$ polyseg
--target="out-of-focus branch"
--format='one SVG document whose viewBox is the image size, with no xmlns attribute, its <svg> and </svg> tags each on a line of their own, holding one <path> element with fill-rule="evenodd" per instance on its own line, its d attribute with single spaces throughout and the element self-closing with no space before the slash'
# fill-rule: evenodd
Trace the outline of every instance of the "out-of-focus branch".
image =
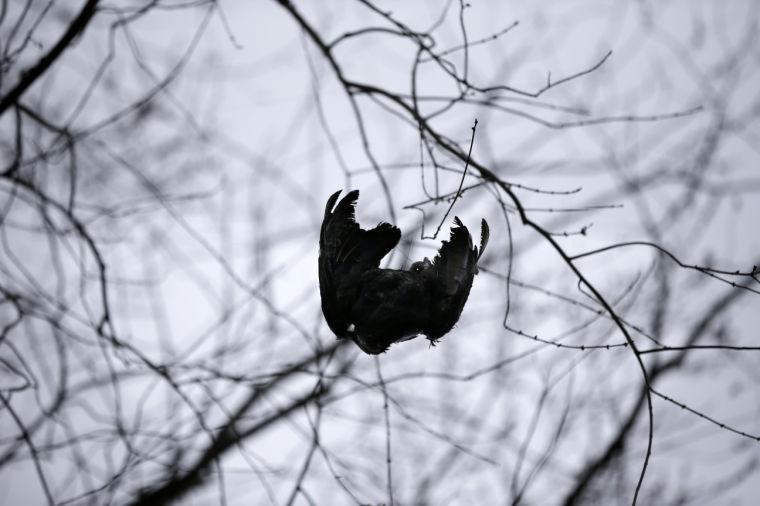
<svg viewBox="0 0 760 506">
<path fill-rule="evenodd" d="M 61 55 L 85 29 L 88 25 L 96 12 L 99 0 L 88 0 L 82 8 L 77 16 L 71 23 L 62 36 L 49 52 L 42 57 L 34 67 L 22 72 L 20 81 L 0 99 L 0 116 L 23 95 L 23 94 Z"/>
<path fill-rule="evenodd" d="M 603 471 L 607 468 L 629 443 L 634 433 L 634 428 L 648 391 L 655 382 L 668 373 L 677 370 L 687 358 L 692 345 L 701 340 L 719 317 L 742 295 L 746 293 L 740 290 L 731 290 L 708 309 L 702 319 L 693 326 L 684 345 L 675 357 L 668 360 L 654 365 L 649 372 L 650 384 L 641 386 L 635 400 L 620 424 L 616 433 L 607 444 L 606 449 L 601 452 L 598 457 L 591 459 L 578 474 L 573 489 L 568 493 L 563 502 L 567 506 L 578 504 L 594 481 L 602 476 Z"/>
<path fill-rule="evenodd" d="M 243 421 L 260 399 L 268 392 L 297 373 L 325 358 L 331 356 L 346 345 L 348 341 L 337 341 L 329 347 L 287 368 L 267 385 L 256 389 L 243 401 L 229 418 L 224 427 L 204 451 L 200 457 L 179 476 L 169 476 L 161 486 L 143 492 L 133 504 L 143 506 L 169 503 L 182 497 L 192 490 L 202 485 L 208 469 L 225 453 L 246 439 L 255 435 L 275 423 L 283 420 L 298 410 L 318 401 L 330 391 L 352 364 L 352 360 L 344 360 L 334 377 L 326 379 L 321 375 L 313 390 L 267 416 L 250 426 L 244 426 Z"/>
</svg>

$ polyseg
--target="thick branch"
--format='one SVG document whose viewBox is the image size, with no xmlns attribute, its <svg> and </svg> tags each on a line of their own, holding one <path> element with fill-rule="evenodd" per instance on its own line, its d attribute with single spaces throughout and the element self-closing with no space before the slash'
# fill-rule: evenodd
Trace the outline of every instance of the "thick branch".
<svg viewBox="0 0 760 506">
<path fill-rule="evenodd" d="M 58 59 L 63 52 L 84 30 L 91 20 L 95 13 L 99 0 L 88 0 L 61 38 L 56 44 L 47 54 L 43 56 L 35 66 L 21 73 L 21 79 L 0 101 L 0 116 L 23 95 L 26 90 Z"/>
<path fill-rule="evenodd" d="M 247 415 L 262 396 L 284 380 L 289 378 L 325 357 L 330 356 L 347 343 L 347 341 L 337 341 L 329 347 L 287 368 L 269 384 L 252 392 L 230 417 L 229 421 L 198 459 L 180 476 L 170 478 L 164 483 L 156 488 L 143 492 L 132 505 L 145 506 L 159 504 L 166 504 L 179 499 L 192 490 L 204 484 L 209 468 L 228 451 L 245 439 L 258 433 L 274 423 L 282 420 L 301 408 L 315 402 L 329 391 L 338 379 L 320 382 L 316 388 L 249 427 L 238 427 L 238 423 Z M 340 368 L 340 372 L 333 377 L 340 378 L 352 362 L 347 360 Z"/>
</svg>

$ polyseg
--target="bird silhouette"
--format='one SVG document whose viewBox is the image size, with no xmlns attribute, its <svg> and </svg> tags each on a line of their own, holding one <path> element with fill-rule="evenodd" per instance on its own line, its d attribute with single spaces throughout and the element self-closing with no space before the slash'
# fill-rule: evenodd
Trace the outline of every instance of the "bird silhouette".
<svg viewBox="0 0 760 506">
<path fill-rule="evenodd" d="M 349 191 L 335 206 L 340 190 L 327 200 L 320 234 L 319 277 L 322 310 L 329 327 L 339 339 L 352 339 L 366 354 L 377 354 L 385 352 L 391 344 L 407 340 L 422 334 L 433 344 L 452 329 L 459 319 L 470 292 L 474 277 L 478 272 L 477 262 L 483 253 L 489 238 L 489 229 L 486 221 L 482 219 L 480 247 L 475 247 L 468 230 L 456 216 L 449 241 L 444 241 L 436 257 L 431 261 L 427 258 L 412 264 L 408 270 L 384 269 L 379 267 L 381 259 L 397 245 L 401 236 L 400 229 L 388 223 L 382 223 L 370 230 L 363 230 L 355 220 L 355 208 L 359 194 L 358 190 Z"/>
</svg>

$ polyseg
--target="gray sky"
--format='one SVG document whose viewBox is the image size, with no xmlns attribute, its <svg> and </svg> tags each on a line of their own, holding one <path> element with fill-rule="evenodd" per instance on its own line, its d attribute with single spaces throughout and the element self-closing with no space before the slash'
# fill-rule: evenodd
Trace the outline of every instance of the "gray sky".
<svg viewBox="0 0 760 506">
<path fill-rule="evenodd" d="M 399 268 L 434 252 L 448 235 L 448 222 L 436 239 L 421 239 L 422 212 L 405 207 L 457 189 L 464 165 L 439 146 L 421 157 L 420 131 L 393 101 L 354 95 L 361 122 L 326 59 L 289 13 L 274 2 L 225 2 L 191 8 L 155 9 L 135 20 L 120 2 L 105 5 L 80 39 L 24 96 L 21 103 L 77 133 L 77 177 L 71 197 L 71 158 L 56 136 L 25 115 L 24 158 L 31 181 L 57 202 L 75 202 L 73 214 L 85 223 L 107 262 L 112 330 L 129 347 L 112 350 L 95 331 L 103 310 L 96 260 L 60 208 L 42 214 L 36 195 L 0 180 L 3 208 L 2 286 L 37 303 L 0 344 L 0 388 L 24 426 L 31 426 L 65 380 L 68 402 L 32 439 L 45 455 L 42 472 L 56 500 L 83 504 L 124 466 L 124 476 L 93 502 L 127 503 L 167 470 L 173 449 L 184 448 L 179 462 L 188 466 L 246 396 L 272 375 L 335 341 L 321 316 L 316 268 L 318 232 L 325 200 L 335 189 L 361 189 L 357 218 L 365 227 L 393 219 L 406 235 L 386 265 Z M 744 273 L 760 263 L 758 177 L 757 3 L 737 2 L 471 2 L 463 17 L 469 46 L 465 63 L 458 2 L 390 2 L 381 7 L 415 31 L 434 28 L 435 46 L 474 84 L 512 89 L 475 92 L 429 120 L 432 127 L 467 153 L 473 121 L 479 119 L 471 157 L 510 185 L 531 217 L 569 256 L 626 241 L 652 241 L 687 263 Z M 422 338 L 394 346 L 377 360 L 351 348 L 290 378 L 246 414 L 253 425 L 313 388 L 320 374 L 338 378 L 322 409 L 312 403 L 227 451 L 202 486 L 181 500 L 189 504 L 286 504 L 305 461 L 309 463 L 296 504 L 410 504 L 502 504 L 520 498 L 527 504 L 561 503 L 585 463 L 599 454 L 619 427 L 642 385 L 641 369 L 622 335 L 546 238 L 521 223 L 511 200 L 470 168 L 463 184 L 479 186 L 464 193 L 452 210 L 474 231 L 483 216 L 491 223 L 492 240 L 459 325 L 434 349 Z M 751 504 L 760 493 L 758 442 L 707 422 L 705 415 L 750 436 L 760 435 L 757 351 L 693 350 L 683 364 L 658 378 L 653 388 L 705 416 L 654 398 L 654 447 L 641 497 L 642 504 Z M 629 246 L 579 259 L 575 265 L 615 308 L 641 349 L 681 345 L 721 298 L 735 291 L 725 282 L 676 265 L 649 246 Z M 340 42 L 333 53 L 346 78 L 408 96 L 417 45 L 387 30 L 397 28 L 359 2 L 295 3 L 325 42 L 363 27 L 385 28 Z M 649 424 L 643 408 L 614 472 L 596 482 L 601 500 L 629 504 L 645 455 Z M 747 292 L 709 324 L 701 342 L 758 346 L 759 295 Z M 76 11 L 67 3 L 55 3 L 0 84 L 2 94 L 51 46 Z M 45 503 L 41 478 L 24 449 L 0 468 L 0 503 Z M 422 114 L 430 113 L 458 88 L 442 67 L 424 61 L 416 80 Z M 18 421 L 0 406 L 0 452 L 6 453 L 18 436 Z M 14 113 L 1 115 L 4 166 L 14 157 Z M 431 234 L 444 216 L 447 205 L 426 203 L 425 233 Z M 11 4 L 0 27 L 4 46 L 21 6 Z M 532 98 L 522 94 L 589 69 L 600 67 Z M 11 322 L 17 312 L 7 296 L 0 306 L 0 322 Z M 671 357 L 663 352 L 642 356 L 651 371 Z M 165 364 L 176 389 L 145 363 Z M 119 438 L 118 425 L 125 425 L 132 448 Z M 571 346 L 609 345 L 613 349 L 579 350 Z M 203 413 L 205 431 L 192 410 Z M 31 2 L 34 14 L 46 3 Z"/>
</svg>

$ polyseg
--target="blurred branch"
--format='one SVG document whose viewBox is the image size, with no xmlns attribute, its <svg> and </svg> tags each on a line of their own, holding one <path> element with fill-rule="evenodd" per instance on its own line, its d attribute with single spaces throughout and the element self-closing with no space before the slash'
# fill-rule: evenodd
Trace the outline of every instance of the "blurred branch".
<svg viewBox="0 0 760 506">
<path fill-rule="evenodd" d="M 331 357 L 340 349 L 345 347 L 347 341 L 337 341 L 329 347 L 283 370 L 281 374 L 265 386 L 255 388 L 230 416 L 224 426 L 197 460 L 178 476 L 168 476 L 160 487 L 141 492 L 138 499 L 131 504 L 144 505 L 164 504 L 178 499 L 203 484 L 208 468 L 224 454 L 238 444 L 262 431 L 274 423 L 283 420 L 300 409 L 317 402 L 328 393 L 339 380 L 349 369 L 353 360 L 344 360 L 339 366 L 335 377 L 326 381 L 320 377 L 312 391 L 296 399 L 250 426 L 244 425 L 247 415 L 263 396 L 287 379 L 324 358 Z"/>
<path fill-rule="evenodd" d="M 87 0 L 77 16 L 70 24 L 67 29 L 58 41 L 47 54 L 42 57 L 35 66 L 22 72 L 20 81 L 4 95 L 0 100 L 0 116 L 12 105 L 16 103 L 28 88 L 36 82 L 39 78 L 63 53 L 85 29 L 90 22 L 96 11 L 99 0 Z"/>
</svg>

